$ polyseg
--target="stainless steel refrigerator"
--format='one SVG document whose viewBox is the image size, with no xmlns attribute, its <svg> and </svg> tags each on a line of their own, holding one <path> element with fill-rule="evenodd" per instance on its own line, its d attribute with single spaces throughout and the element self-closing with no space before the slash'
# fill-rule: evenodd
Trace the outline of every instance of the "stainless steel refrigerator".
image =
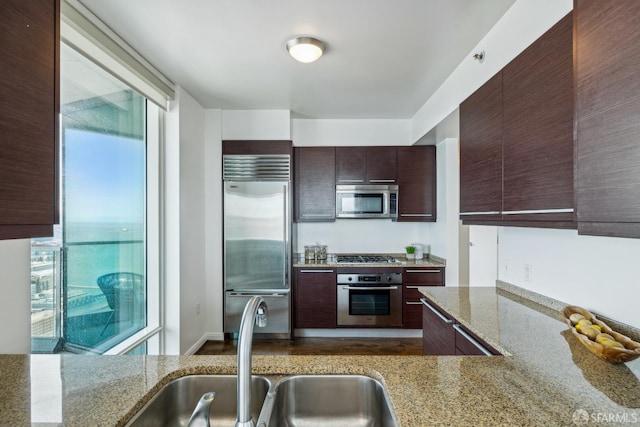
<svg viewBox="0 0 640 427">
<path fill-rule="evenodd" d="M 290 162 L 289 155 L 225 155 L 223 159 L 224 169 L 224 198 L 223 202 L 224 216 L 224 332 L 231 335 L 238 332 L 244 307 L 253 295 L 261 295 L 267 304 L 268 316 L 267 327 L 258 329 L 255 333 L 290 334 L 291 328 L 290 292 L 291 262 L 291 223 Z"/>
</svg>

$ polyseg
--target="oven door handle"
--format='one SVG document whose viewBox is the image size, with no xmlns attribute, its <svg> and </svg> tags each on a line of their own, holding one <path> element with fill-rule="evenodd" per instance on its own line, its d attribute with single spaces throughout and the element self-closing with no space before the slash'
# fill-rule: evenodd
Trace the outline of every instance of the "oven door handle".
<svg viewBox="0 0 640 427">
<path fill-rule="evenodd" d="M 398 290 L 398 286 L 382 287 L 354 287 L 346 285 L 345 286 L 341 286 L 343 290 Z"/>
</svg>

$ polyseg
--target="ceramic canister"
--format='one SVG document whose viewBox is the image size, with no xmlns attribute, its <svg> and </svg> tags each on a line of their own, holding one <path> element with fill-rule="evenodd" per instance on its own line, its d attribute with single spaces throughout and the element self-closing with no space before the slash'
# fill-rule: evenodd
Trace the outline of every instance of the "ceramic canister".
<svg viewBox="0 0 640 427">
<path fill-rule="evenodd" d="M 424 245 L 417 243 L 412 243 L 412 247 L 413 245 L 415 249 L 414 253 L 415 255 L 415 259 L 423 259 L 424 253 Z"/>
</svg>

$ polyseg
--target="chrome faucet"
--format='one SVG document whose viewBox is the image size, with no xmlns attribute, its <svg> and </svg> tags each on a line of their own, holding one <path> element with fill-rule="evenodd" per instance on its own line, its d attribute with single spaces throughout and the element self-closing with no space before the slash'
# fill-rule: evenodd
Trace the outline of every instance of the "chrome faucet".
<svg viewBox="0 0 640 427">
<path fill-rule="evenodd" d="M 238 363 L 237 370 L 238 377 L 237 390 L 237 414 L 236 427 L 256 427 L 251 415 L 251 370 L 252 340 L 254 325 L 264 328 L 267 324 L 267 306 L 261 296 L 254 296 L 249 301 L 245 307 L 242 318 L 238 335 L 237 356 Z"/>
</svg>

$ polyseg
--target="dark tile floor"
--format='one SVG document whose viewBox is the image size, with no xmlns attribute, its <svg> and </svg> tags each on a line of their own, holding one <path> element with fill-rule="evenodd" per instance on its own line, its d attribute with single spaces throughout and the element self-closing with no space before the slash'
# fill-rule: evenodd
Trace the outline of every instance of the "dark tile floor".
<svg viewBox="0 0 640 427">
<path fill-rule="evenodd" d="M 297 338 L 293 340 L 253 340 L 253 354 L 270 355 L 422 355 L 422 340 L 418 338 L 363 338 L 359 339 L 351 338 Z M 207 341 L 195 354 L 199 355 L 233 355 L 237 353 L 237 341 Z"/>
</svg>

